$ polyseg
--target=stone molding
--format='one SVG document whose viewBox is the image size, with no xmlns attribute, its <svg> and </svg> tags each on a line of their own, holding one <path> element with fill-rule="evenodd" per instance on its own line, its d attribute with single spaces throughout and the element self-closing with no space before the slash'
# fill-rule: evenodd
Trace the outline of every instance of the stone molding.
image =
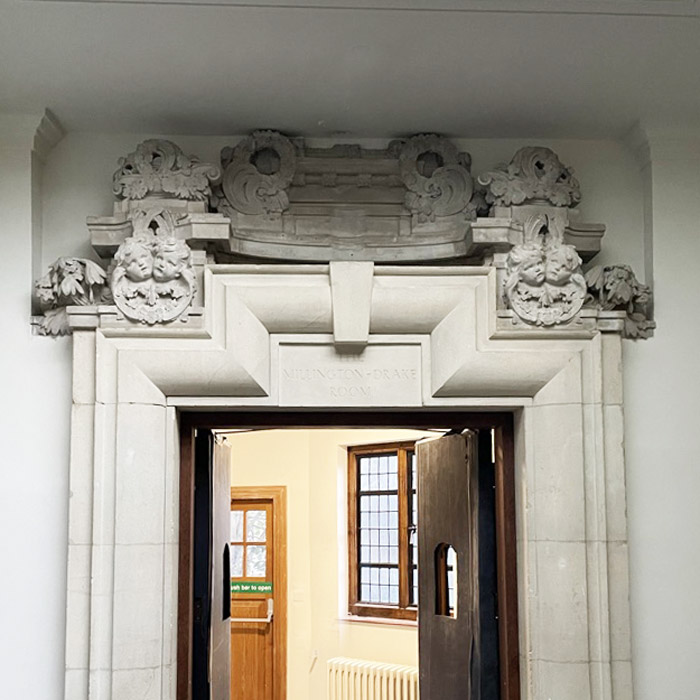
<svg viewBox="0 0 700 700">
<path fill-rule="evenodd" d="M 273 131 L 258 131 L 222 152 L 223 179 L 219 168 L 184 155 L 178 146 L 168 141 L 149 139 L 120 161 L 114 180 L 115 201 L 112 216 L 87 217 L 92 243 L 108 272 L 109 295 L 97 301 L 103 306 L 114 300 L 110 323 L 162 325 L 179 319 L 184 324 L 200 324 L 203 299 L 202 277 L 205 264 L 243 263 L 250 256 L 283 260 L 400 262 L 453 260 L 460 270 L 479 264 L 497 269 L 498 320 L 514 334 L 531 328 L 585 331 L 618 329 L 630 338 L 648 337 L 655 326 L 649 318 L 648 288 L 633 301 L 612 305 L 599 294 L 588 294 L 586 313 L 582 312 L 587 293 L 583 267 L 599 252 L 606 226 L 579 222 L 575 206 L 581 198 L 579 182 L 551 149 L 540 147 L 521 148 L 509 164 L 472 179 L 470 158 L 447 139 L 429 133 L 391 142 L 385 150 L 370 150 L 347 144 L 317 149 Z M 135 256 L 147 265 L 164 258 L 166 238 L 169 256 L 180 256 L 175 279 L 141 279 Z M 625 311 L 625 321 L 618 324 L 610 314 L 595 314 L 599 312 Z M 60 308 L 78 303 L 67 296 L 51 303 Z M 528 269 L 542 268 L 534 278 L 528 278 Z M 133 271 L 127 274 L 127 256 Z M 38 321 L 40 329 L 52 325 Z"/>
</svg>

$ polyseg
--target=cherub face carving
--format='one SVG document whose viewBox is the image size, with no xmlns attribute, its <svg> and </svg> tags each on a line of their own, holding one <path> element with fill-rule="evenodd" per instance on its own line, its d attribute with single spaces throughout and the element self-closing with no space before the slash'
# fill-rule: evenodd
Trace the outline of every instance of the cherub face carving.
<svg viewBox="0 0 700 700">
<path fill-rule="evenodd" d="M 153 272 L 153 254 L 149 245 L 144 242 L 137 240 L 127 240 L 120 249 L 115 257 L 117 264 L 124 269 L 124 274 L 126 278 L 133 282 L 142 282 L 150 278 Z"/>
<path fill-rule="evenodd" d="M 551 284 L 557 286 L 562 286 L 568 283 L 581 263 L 579 256 L 573 247 L 568 245 L 563 245 L 549 252 L 546 263 L 546 281 Z"/>
<path fill-rule="evenodd" d="M 545 277 L 545 262 L 543 253 L 540 247 L 532 245 L 523 245 L 518 250 L 514 249 L 511 253 L 511 262 L 518 271 L 520 280 L 528 285 L 535 286 L 540 286 L 544 283 Z"/>
<path fill-rule="evenodd" d="M 190 251 L 185 242 L 173 239 L 168 239 L 159 243 L 156 248 L 153 264 L 153 278 L 158 282 L 164 282 L 171 281 L 179 277 L 189 262 L 190 255 Z"/>
</svg>

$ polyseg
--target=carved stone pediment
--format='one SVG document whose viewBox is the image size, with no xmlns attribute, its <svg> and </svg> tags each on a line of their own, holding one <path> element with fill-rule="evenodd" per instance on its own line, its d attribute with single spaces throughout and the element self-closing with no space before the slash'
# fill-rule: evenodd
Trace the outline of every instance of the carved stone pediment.
<svg viewBox="0 0 700 700">
<path fill-rule="evenodd" d="M 470 158 L 445 139 L 434 135 L 421 135 L 391 142 L 387 149 L 373 150 L 354 145 L 337 145 L 331 148 L 311 148 L 301 139 L 291 140 L 278 132 L 258 131 L 222 153 L 223 179 L 212 200 L 215 209 L 231 219 L 230 251 L 238 256 L 304 261 L 326 261 L 338 259 L 389 261 L 421 261 L 453 258 L 465 255 L 470 224 L 483 200 L 474 196 L 474 183 L 470 170 Z"/>
<path fill-rule="evenodd" d="M 56 335 L 70 332 L 69 324 L 94 316 L 104 328 L 141 327 L 141 334 L 179 319 L 195 334 L 202 326 L 204 266 L 256 258 L 289 261 L 451 262 L 456 265 L 479 265 L 496 268 L 497 330 L 513 336 L 523 333 L 619 332 L 630 338 L 649 337 L 655 325 L 649 318 L 650 290 L 638 282 L 629 267 L 622 265 L 590 269 L 584 278 L 583 266 L 599 252 L 606 226 L 579 222 L 575 206 L 581 199 L 579 183 L 550 149 L 535 147 L 520 148 L 509 164 L 483 174 L 475 185 L 469 156 L 446 139 L 428 133 L 393 141 L 383 150 L 345 144 L 317 149 L 273 131 L 257 131 L 222 152 L 223 171 L 184 153 L 170 141 L 146 140 L 120 162 L 113 179 L 116 198 L 111 216 L 87 217 L 92 243 L 106 270 L 88 259 L 59 258 L 34 288 L 43 316 L 36 321 L 40 333 Z M 68 306 L 88 306 L 95 309 L 68 317 Z"/>
</svg>

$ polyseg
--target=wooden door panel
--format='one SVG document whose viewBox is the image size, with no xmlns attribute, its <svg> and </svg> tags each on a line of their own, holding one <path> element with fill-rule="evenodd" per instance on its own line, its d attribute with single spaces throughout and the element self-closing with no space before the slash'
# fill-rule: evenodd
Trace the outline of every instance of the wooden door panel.
<svg viewBox="0 0 700 700">
<path fill-rule="evenodd" d="M 211 538 L 210 621 L 209 662 L 210 696 L 211 700 L 230 700 L 230 608 L 230 574 L 229 543 L 230 521 L 230 449 L 221 438 L 215 436 L 213 448 L 212 483 L 212 533 Z"/>
<path fill-rule="evenodd" d="M 274 584 L 276 577 L 276 538 L 274 505 L 272 499 L 258 498 L 239 498 L 231 497 L 231 546 L 235 554 L 232 567 L 231 618 L 231 700 L 277 700 L 275 678 L 276 668 L 275 641 L 278 621 L 273 613 L 275 594 Z"/>
<path fill-rule="evenodd" d="M 421 697 L 445 700 L 478 700 L 480 696 L 479 617 L 478 476 L 475 432 L 465 431 L 435 439 L 421 441 L 416 444 L 418 484 L 419 614 L 419 664 Z"/>
</svg>

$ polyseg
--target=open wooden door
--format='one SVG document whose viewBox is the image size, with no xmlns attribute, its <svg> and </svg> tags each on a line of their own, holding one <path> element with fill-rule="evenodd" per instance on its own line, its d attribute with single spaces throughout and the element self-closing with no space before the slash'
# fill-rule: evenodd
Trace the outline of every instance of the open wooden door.
<svg viewBox="0 0 700 700">
<path fill-rule="evenodd" d="M 231 674 L 231 700 L 286 700 L 286 487 L 266 486 L 233 486 L 231 490 Z"/>
<path fill-rule="evenodd" d="M 212 511 L 210 608 L 209 662 L 210 700 L 230 700 L 230 625 L 231 609 L 230 586 L 230 547 L 229 543 L 230 521 L 230 472 L 231 468 L 230 449 L 223 438 L 213 434 L 212 467 Z"/>
<path fill-rule="evenodd" d="M 418 442 L 416 446 L 418 484 L 419 636 L 420 698 L 446 700 L 481 700 L 480 670 L 479 549 L 477 434 L 467 430 L 460 433 Z"/>
</svg>

